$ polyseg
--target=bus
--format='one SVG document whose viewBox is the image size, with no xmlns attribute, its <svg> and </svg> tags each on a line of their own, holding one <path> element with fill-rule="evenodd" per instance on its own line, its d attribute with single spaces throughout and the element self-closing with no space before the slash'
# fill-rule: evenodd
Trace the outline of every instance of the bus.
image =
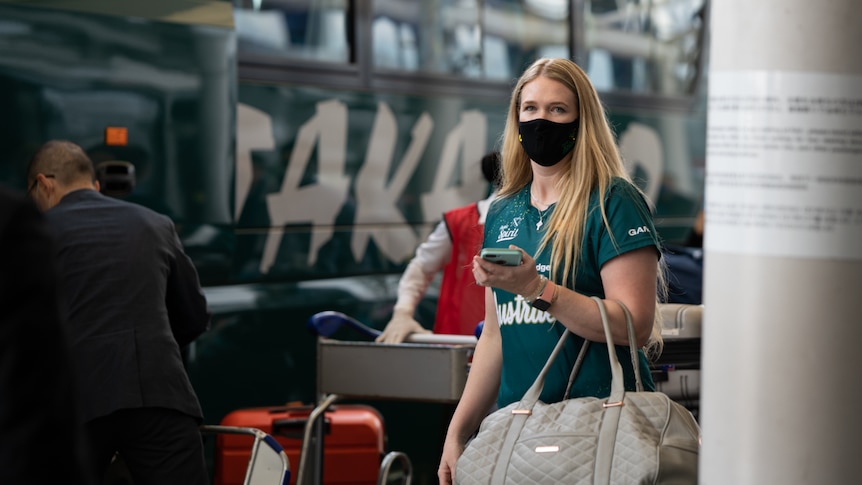
<svg viewBox="0 0 862 485">
<path fill-rule="evenodd" d="M 0 1 L 0 182 L 25 190 L 25 166 L 35 149 L 49 139 L 68 139 L 82 145 L 99 167 L 122 165 L 128 186 L 115 194 L 170 216 L 198 270 L 213 315 L 211 329 L 188 349 L 188 369 L 209 424 L 238 408 L 316 401 L 316 337 L 305 328 L 309 316 L 324 310 L 342 311 L 375 328 L 383 328 L 390 317 L 401 270 L 446 210 L 483 198 L 489 192 L 478 165 L 482 155 L 499 147 L 510 90 L 523 69 L 539 56 L 569 57 L 584 67 L 600 92 L 630 172 L 649 198 L 662 239 L 676 243 L 686 239 L 702 203 L 705 155 L 707 0 L 594 0 L 272 0 L 22 1 Z M 391 446 L 412 456 L 417 483 L 435 483 L 439 445 L 426 437 L 443 438 L 447 410 L 436 404 L 379 402 Z M 418 320 L 431 328 L 436 304 L 434 284 L 418 310 Z"/>
</svg>

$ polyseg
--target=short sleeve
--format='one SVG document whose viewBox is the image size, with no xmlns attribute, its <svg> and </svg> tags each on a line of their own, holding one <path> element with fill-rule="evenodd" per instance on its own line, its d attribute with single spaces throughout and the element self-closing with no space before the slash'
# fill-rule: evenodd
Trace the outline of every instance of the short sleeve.
<svg viewBox="0 0 862 485">
<path fill-rule="evenodd" d="M 655 247 L 657 259 L 659 257 L 661 244 L 648 206 L 641 193 L 628 181 L 621 179 L 615 179 L 608 192 L 605 202 L 605 207 L 611 233 L 609 233 L 602 222 L 597 232 L 600 236 L 597 242 L 599 267 L 603 266 L 609 260 L 624 253 L 644 247 Z M 592 220 L 600 220 L 600 217 Z"/>
</svg>

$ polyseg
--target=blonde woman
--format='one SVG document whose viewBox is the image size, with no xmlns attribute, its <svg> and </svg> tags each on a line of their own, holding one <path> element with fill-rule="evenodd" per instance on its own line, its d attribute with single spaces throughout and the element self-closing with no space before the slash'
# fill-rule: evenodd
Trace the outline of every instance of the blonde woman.
<svg viewBox="0 0 862 485">
<path fill-rule="evenodd" d="M 474 256 L 472 264 L 476 283 L 485 287 L 485 325 L 475 353 L 467 384 L 449 426 L 438 475 L 441 484 L 452 483 L 456 463 L 469 439 L 493 405 L 502 407 L 519 400 L 535 379 L 566 327 L 574 334 L 546 378 L 541 400 L 550 403 L 570 397 L 609 395 L 611 377 L 605 345 L 591 345 L 569 394 L 565 396 L 571 368 L 584 339 L 605 343 L 605 337 L 598 309 L 591 296 L 605 298 L 612 326 L 613 339 L 625 371 L 626 387 L 633 390 L 635 381 L 630 362 L 624 314 L 617 301 L 623 303 L 632 313 L 641 362 L 641 376 L 646 390 L 655 390 L 645 353 L 661 346 L 656 308 L 661 287 L 660 244 L 647 203 L 627 176 L 598 95 L 584 71 L 568 59 L 539 59 L 524 72 L 513 90 L 503 139 L 501 186 L 486 219 L 484 242 L 485 248 L 516 248 L 522 252 L 521 265 L 504 267 Z"/>
</svg>

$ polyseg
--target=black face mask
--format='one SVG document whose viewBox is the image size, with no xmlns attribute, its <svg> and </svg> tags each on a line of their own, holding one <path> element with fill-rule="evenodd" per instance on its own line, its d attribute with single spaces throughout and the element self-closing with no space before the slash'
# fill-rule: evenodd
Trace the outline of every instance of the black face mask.
<svg viewBox="0 0 862 485">
<path fill-rule="evenodd" d="M 547 167 L 555 165 L 565 157 L 575 146 L 578 129 L 578 120 L 568 123 L 557 123 L 542 119 L 536 119 L 525 122 L 519 122 L 519 139 L 524 149 L 530 158 L 540 165 Z"/>
</svg>

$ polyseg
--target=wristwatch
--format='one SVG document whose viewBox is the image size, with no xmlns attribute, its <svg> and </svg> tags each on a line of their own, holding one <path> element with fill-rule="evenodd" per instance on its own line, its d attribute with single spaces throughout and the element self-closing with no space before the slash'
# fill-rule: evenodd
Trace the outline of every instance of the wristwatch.
<svg viewBox="0 0 862 485">
<path fill-rule="evenodd" d="M 535 308 L 541 311 L 547 311 L 554 302 L 556 294 L 556 286 L 554 282 L 550 280 L 548 280 L 539 296 L 530 303 Z"/>
</svg>

